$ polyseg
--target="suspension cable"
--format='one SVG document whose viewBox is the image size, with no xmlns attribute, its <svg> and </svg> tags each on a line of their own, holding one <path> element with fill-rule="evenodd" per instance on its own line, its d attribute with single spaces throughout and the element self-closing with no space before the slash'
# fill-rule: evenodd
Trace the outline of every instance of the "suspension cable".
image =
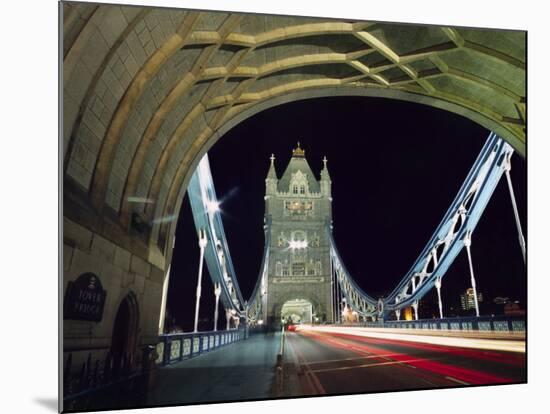
<svg viewBox="0 0 550 414">
<path fill-rule="evenodd" d="M 505 168 L 505 173 L 507 180 L 510 196 L 512 203 L 518 234 L 518 237 L 523 256 L 524 264 L 526 261 L 526 248 L 525 239 L 523 234 L 520 220 L 517 206 L 510 173 L 511 169 L 511 157 L 513 153 L 510 153 L 510 155 L 506 157 Z"/>
</svg>

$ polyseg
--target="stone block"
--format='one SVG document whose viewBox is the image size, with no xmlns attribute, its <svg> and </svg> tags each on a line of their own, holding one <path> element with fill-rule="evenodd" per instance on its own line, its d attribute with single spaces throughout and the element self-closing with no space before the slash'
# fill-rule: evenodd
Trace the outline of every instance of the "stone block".
<svg viewBox="0 0 550 414">
<path fill-rule="evenodd" d="M 144 293 L 145 287 L 145 283 L 146 279 L 145 277 L 138 274 L 136 274 L 134 278 L 134 288 L 136 293 Z"/>
<path fill-rule="evenodd" d="M 132 272 L 149 278 L 151 270 L 151 265 L 146 261 L 139 257 L 134 255 L 131 256 L 130 271 Z"/>
<path fill-rule="evenodd" d="M 84 273 L 91 272 L 97 275 L 103 283 L 104 277 L 103 279 L 101 274 L 97 274 L 99 269 L 101 268 L 101 261 L 86 252 L 85 252 L 77 248 L 73 250 L 73 255 L 69 271 L 64 273 L 64 284 L 70 280 L 75 280 L 79 276 Z"/>
<path fill-rule="evenodd" d="M 102 79 L 106 84 L 108 88 L 112 93 L 115 99 L 118 100 L 124 94 L 124 89 L 122 88 L 118 79 L 110 68 L 106 67 L 102 75 Z"/>
<path fill-rule="evenodd" d="M 149 41 L 144 47 L 144 50 L 147 55 L 147 56 L 151 56 L 154 52 L 156 49 L 154 44 L 153 41 Z"/>
<path fill-rule="evenodd" d="M 135 31 L 131 31 L 127 36 L 126 41 L 134 57 L 139 64 L 143 64 L 146 59 L 146 55 L 141 43 Z"/>
<path fill-rule="evenodd" d="M 120 80 L 125 70 L 125 68 L 123 62 L 120 58 L 114 56 L 110 63 L 111 68 L 115 76 Z"/>
<path fill-rule="evenodd" d="M 151 266 L 151 273 L 150 278 L 151 282 L 152 282 L 163 285 L 165 277 L 166 273 L 165 271 L 155 266 Z"/>
<path fill-rule="evenodd" d="M 71 246 L 74 246 L 83 251 L 90 251 L 93 233 L 89 230 L 74 222 L 64 217 L 63 226 L 63 239 L 65 243 Z"/>
<path fill-rule="evenodd" d="M 148 30 L 142 30 L 138 35 L 139 40 L 142 45 L 143 46 L 152 40 L 150 31 Z"/>
<path fill-rule="evenodd" d="M 123 274 L 121 284 L 122 288 L 127 288 L 130 286 L 134 284 L 135 278 L 135 274 L 133 273 L 129 273 L 129 272 Z"/>
<path fill-rule="evenodd" d="M 165 40 L 164 34 L 160 27 L 161 26 L 157 26 L 151 31 L 151 35 L 155 44 L 157 48 L 160 48 L 163 44 Z"/>
<path fill-rule="evenodd" d="M 124 249 L 119 247 L 117 247 L 115 251 L 115 253 L 114 264 L 124 270 L 129 271 L 130 267 L 131 253 Z"/>
<path fill-rule="evenodd" d="M 81 60 L 78 60 L 75 65 L 74 70 L 71 72 L 70 77 L 64 75 L 64 80 L 65 84 L 64 91 L 72 97 L 76 102 L 81 102 L 84 97 L 92 79 L 92 74 L 85 63 Z"/>
<path fill-rule="evenodd" d="M 130 74 L 133 78 L 139 69 L 139 67 L 133 55 L 129 54 L 125 60 L 124 63 L 129 74 Z"/>
<path fill-rule="evenodd" d="M 96 234 L 95 234 L 92 240 L 92 254 L 98 256 L 102 260 L 104 260 L 110 263 L 114 263 L 115 251 L 117 247 L 116 245 L 104 238 Z"/>
<path fill-rule="evenodd" d="M 95 73 L 101 64 L 108 52 L 109 48 L 106 42 L 100 32 L 96 29 L 92 35 L 90 36 L 87 44 L 85 48 L 86 52 L 87 53 L 83 53 L 82 58 L 83 61 L 87 66 L 91 73 Z"/>
<path fill-rule="evenodd" d="M 156 10 L 153 12 L 148 14 L 145 18 L 146 25 L 149 30 L 153 30 L 158 24 L 157 14 L 160 14 L 161 10 Z"/>
<path fill-rule="evenodd" d="M 101 32 L 103 36 L 109 45 L 112 46 L 128 25 L 126 20 L 122 12 L 120 7 L 113 6 L 109 8 L 109 11 L 106 15 L 104 20 L 101 25 Z"/>
<path fill-rule="evenodd" d="M 163 277 L 164 271 L 161 269 L 164 269 L 166 265 L 166 259 L 159 248 L 154 244 L 149 246 L 149 254 L 148 261 L 153 265 L 151 275 L 153 278 L 153 271 L 156 269 L 161 272 L 161 277 Z"/>
<path fill-rule="evenodd" d="M 83 118 L 83 122 L 93 133 L 97 138 L 102 139 L 105 133 L 106 128 L 96 115 L 89 108 L 85 112 Z"/>
<path fill-rule="evenodd" d="M 63 269 L 64 273 L 69 271 L 74 249 L 73 247 L 64 243 L 63 246 Z"/>
<path fill-rule="evenodd" d="M 67 175 L 69 176 L 78 184 L 84 189 L 87 190 L 89 187 L 91 179 L 91 173 L 80 165 L 78 161 L 71 157 L 67 170 Z"/>
<path fill-rule="evenodd" d="M 124 7 L 120 7 L 120 9 L 126 20 L 129 23 L 134 20 L 139 13 L 140 13 L 143 8 L 139 7 L 126 7 L 122 6 Z"/>
<path fill-rule="evenodd" d="M 118 103 L 117 99 L 109 89 L 106 89 L 104 94 L 103 97 L 103 102 L 108 109 L 109 109 L 111 114 L 113 113 L 116 108 Z M 104 122 L 106 121 L 105 117 L 103 116 L 102 118 Z"/>
<path fill-rule="evenodd" d="M 86 139 L 85 137 L 81 137 L 81 139 L 76 140 L 73 149 L 71 156 L 71 161 L 77 162 L 80 167 L 84 168 L 90 175 L 93 171 L 95 163 L 95 156 L 86 146 L 84 142 Z"/>
</svg>

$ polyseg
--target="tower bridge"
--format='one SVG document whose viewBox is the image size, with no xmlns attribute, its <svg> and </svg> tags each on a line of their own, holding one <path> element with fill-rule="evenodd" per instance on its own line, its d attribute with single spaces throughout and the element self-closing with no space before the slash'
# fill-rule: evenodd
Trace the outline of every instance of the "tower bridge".
<svg viewBox="0 0 550 414">
<path fill-rule="evenodd" d="M 292 152 L 292 157 L 280 180 L 276 175 L 273 155 L 266 180 L 265 215 L 270 224 L 268 230 L 271 234 L 267 284 L 267 298 L 266 320 L 271 324 L 280 322 L 282 316 L 281 311 L 286 302 L 302 298 L 311 304 L 313 313 L 320 322 L 334 322 L 334 310 L 332 300 L 332 292 L 333 282 L 330 269 L 330 250 L 325 225 L 332 220 L 331 180 L 325 162 L 320 181 L 316 179 L 305 157 L 305 152 L 299 145 Z"/>
<path fill-rule="evenodd" d="M 512 155 L 525 156 L 525 33 L 519 32 L 343 20 L 87 4 L 64 2 L 63 9 L 63 301 L 63 398 L 66 409 L 92 409 L 202 402 L 503 383 L 525 382 L 525 317 L 483 316 L 476 301 L 476 228 L 498 183 L 505 176 L 516 224 L 519 248 L 525 260 L 525 243 L 511 181 Z M 369 96 L 416 102 L 459 114 L 492 131 L 434 232 L 400 281 L 382 297 L 373 296 L 368 284 L 376 274 L 351 275 L 333 238 L 332 185 L 326 157 L 319 175 L 309 167 L 305 149 L 297 144 L 281 177 L 275 170 L 275 156 L 271 157 L 265 184 L 264 249 L 252 295 L 243 295 L 225 233 L 207 153 L 217 141 L 246 118 L 279 104 L 327 96 Z M 176 223 L 185 193 L 189 196 L 198 242 L 187 250 L 200 257 L 194 292 L 193 332 L 165 333 L 164 324 L 169 280 L 180 276 L 171 271 Z M 468 284 L 473 289 L 476 317 L 450 318 L 441 291 L 447 288 L 445 276 L 459 254 L 468 259 Z M 205 295 L 215 297 L 214 323 L 208 331 L 200 331 L 198 321 Z M 439 318 L 422 319 L 418 304 L 430 292 L 437 293 Z M 218 324 L 218 315 L 225 315 L 225 323 Z M 412 320 L 402 320 L 411 310 Z"/>
<path fill-rule="evenodd" d="M 408 272 L 387 296 L 376 299 L 362 289 L 347 269 L 339 253 L 333 235 L 331 180 L 325 156 L 318 181 L 308 163 L 300 144 L 294 149 L 289 163 L 279 180 L 275 170 L 275 158 L 272 154 L 266 180 L 264 229 L 265 233 L 264 256 L 256 287 L 250 299 L 243 305 L 233 269 L 222 226 L 218 206 L 207 156 L 202 159 L 191 182 L 189 193 L 198 234 L 209 234 L 212 247 L 206 257 L 213 283 L 226 282 L 233 295 L 231 308 L 248 323 L 263 320 L 270 326 L 283 324 L 281 310 L 288 301 L 301 300 L 309 303 L 318 323 L 341 323 L 346 312 L 352 313 L 356 322 L 383 322 L 390 319 L 391 312 L 399 322 L 403 310 L 411 306 L 414 311 L 414 320 L 418 320 L 418 303 L 432 288 L 437 291 L 440 319 L 444 318 L 441 290 L 445 274 L 462 249 L 466 250 L 470 268 L 470 280 L 474 294 L 476 316 L 480 317 L 477 299 L 475 274 L 471 256 L 472 235 L 503 173 L 509 178 L 513 148 L 495 134 L 491 133 L 452 203 L 426 245 Z M 525 258 L 525 246 L 521 224 L 517 220 L 519 246 Z M 509 190 L 516 217 L 517 213 L 513 189 L 510 184 Z M 204 250 L 201 243 L 201 259 Z"/>
</svg>

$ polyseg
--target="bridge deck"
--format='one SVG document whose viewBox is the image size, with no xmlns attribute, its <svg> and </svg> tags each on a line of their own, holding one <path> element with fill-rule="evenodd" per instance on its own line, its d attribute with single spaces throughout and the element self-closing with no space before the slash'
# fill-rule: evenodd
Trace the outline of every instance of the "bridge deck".
<svg viewBox="0 0 550 414">
<path fill-rule="evenodd" d="M 453 387 L 459 385 L 481 385 L 515 383 L 522 383 L 526 381 L 525 369 L 526 361 L 524 352 L 489 351 L 484 349 L 477 349 L 440 345 L 411 340 L 410 336 L 403 335 L 400 339 L 358 335 L 351 331 L 345 333 L 328 330 L 301 329 L 287 334 L 285 349 L 285 366 L 293 367 L 298 376 L 302 395 L 326 395 L 346 393 L 355 393 Z"/>
<path fill-rule="evenodd" d="M 263 399 L 272 397 L 275 375 L 275 367 L 280 344 L 280 332 L 272 333 L 251 335 L 249 339 L 236 343 L 193 359 L 158 369 L 156 387 L 149 397 L 148 406 L 164 405 L 244 400 Z"/>
</svg>

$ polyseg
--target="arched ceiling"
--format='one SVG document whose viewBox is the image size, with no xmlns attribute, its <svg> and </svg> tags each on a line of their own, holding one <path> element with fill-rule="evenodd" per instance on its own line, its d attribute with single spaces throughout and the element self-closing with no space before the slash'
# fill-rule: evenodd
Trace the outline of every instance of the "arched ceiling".
<svg viewBox="0 0 550 414">
<path fill-rule="evenodd" d="M 290 100 L 317 96 L 348 95 L 383 96 L 426 104 L 461 114 L 498 133 L 512 144 L 519 153 L 525 154 L 525 33 L 516 31 L 474 29 L 298 17 L 273 16 L 75 3 L 63 3 L 63 139 L 65 199 L 73 203 L 65 206 L 66 214 L 82 219 L 87 213 L 89 225 L 105 229 L 104 220 L 116 226 L 116 237 L 123 238 L 145 224 L 147 244 L 162 246 L 175 220 L 191 168 L 202 154 L 226 131 L 237 122 L 264 108 Z"/>
</svg>

